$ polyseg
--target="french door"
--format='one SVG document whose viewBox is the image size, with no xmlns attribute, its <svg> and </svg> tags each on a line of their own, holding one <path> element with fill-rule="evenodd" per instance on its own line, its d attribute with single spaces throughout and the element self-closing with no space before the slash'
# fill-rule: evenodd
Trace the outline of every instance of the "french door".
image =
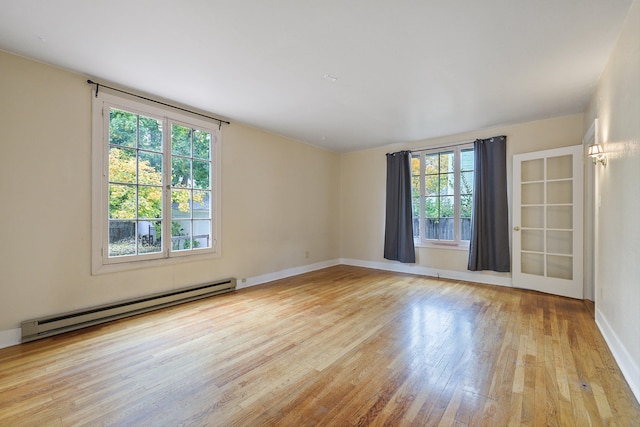
<svg viewBox="0 0 640 427">
<path fill-rule="evenodd" d="M 575 298 L 583 299 L 583 146 L 575 146 L 516 155 L 514 155 L 513 166 L 514 211 L 513 216 L 513 259 L 512 274 L 514 286 Z"/>
</svg>

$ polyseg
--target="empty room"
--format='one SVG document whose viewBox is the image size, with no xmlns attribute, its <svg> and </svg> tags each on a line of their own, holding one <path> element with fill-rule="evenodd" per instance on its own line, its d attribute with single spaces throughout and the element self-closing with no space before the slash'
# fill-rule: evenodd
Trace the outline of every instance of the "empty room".
<svg viewBox="0 0 640 427">
<path fill-rule="evenodd" d="M 0 426 L 640 426 L 640 0 L 525 2 L 486 0 L 476 2 L 410 1 L 162 1 L 0 0 Z"/>
</svg>

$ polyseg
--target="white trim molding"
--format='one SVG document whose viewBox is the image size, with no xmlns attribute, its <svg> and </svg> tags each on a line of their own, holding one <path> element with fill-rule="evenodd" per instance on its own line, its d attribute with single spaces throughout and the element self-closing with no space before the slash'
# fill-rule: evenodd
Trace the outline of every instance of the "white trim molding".
<svg viewBox="0 0 640 427">
<path fill-rule="evenodd" d="M 0 330 L 0 349 L 20 344 L 21 342 L 21 328 L 15 328 L 17 329 Z"/>
<path fill-rule="evenodd" d="M 618 337 L 607 321 L 601 311 L 596 308 L 596 323 L 621 371 L 637 400 L 640 401 L 640 368 L 628 352 L 623 342 Z"/>
<path fill-rule="evenodd" d="M 339 265 L 341 260 L 335 259 L 333 260 L 325 261 L 303 266 L 295 267 L 275 272 L 247 278 L 237 278 L 237 282 L 236 289 L 241 289 L 263 284 L 274 281 L 314 271 Z"/>
<path fill-rule="evenodd" d="M 385 262 L 367 261 L 342 258 L 340 264 L 355 266 L 388 271 L 434 277 L 448 279 L 457 280 L 508 287 L 512 287 L 511 277 L 491 275 L 473 272 L 468 272 L 438 269 L 412 264 L 405 264 L 394 262 Z"/>
</svg>

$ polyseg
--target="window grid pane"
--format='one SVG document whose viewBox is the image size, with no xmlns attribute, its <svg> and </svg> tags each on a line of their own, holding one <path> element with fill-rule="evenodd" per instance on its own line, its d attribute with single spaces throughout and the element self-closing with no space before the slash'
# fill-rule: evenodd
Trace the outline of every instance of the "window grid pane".
<svg viewBox="0 0 640 427">
<path fill-rule="evenodd" d="M 473 189 L 475 157 L 473 148 L 461 150 L 460 163 L 460 196 L 459 200 L 460 224 L 460 241 L 470 241 L 471 235 L 471 224 L 473 197 Z"/>
<path fill-rule="evenodd" d="M 421 194 L 421 181 L 420 177 L 421 173 L 421 166 L 420 155 L 416 154 L 411 154 L 411 174 L 412 196 L 412 216 L 413 232 L 414 238 L 420 238 L 420 216 Z"/>
<path fill-rule="evenodd" d="M 171 176 L 171 251 L 179 252 L 208 248 L 212 248 L 211 226 L 212 222 L 211 199 L 212 195 L 211 188 L 212 165 L 210 151 L 212 137 L 210 133 L 179 125 L 173 124 L 171 137 L 172 149 L 171 163 L 172 167 Z"/>
<path fill-rule="evenodd" d="M 118 257 L 161 252 L 161 233 L 156 231 L 156 221 L 152 226 L 150 222 L 137 220 L 161 219 L 163 202 L 162 182 L 162 121 L 115 108 L 111 108 L 109 114 L 109 172 L 108 176 L 109 196 L 109 222 L 108 257 Z M 141 234 L 143 228 L 145 233 Z"/>
<path fill-rule="evenodd" d="M 421 239 L 453 242 L 459 241 L 469 241 L 471 232 L 471 222 L 473 191 L 474 159 L 474 148 L 456 148 L 446 151 L 422 154 L 422 167 L 417 166 L 421 156 L 416 154 L 412 155 L 412 207 L 414 219 L 414 236 Z"/>
</svg>

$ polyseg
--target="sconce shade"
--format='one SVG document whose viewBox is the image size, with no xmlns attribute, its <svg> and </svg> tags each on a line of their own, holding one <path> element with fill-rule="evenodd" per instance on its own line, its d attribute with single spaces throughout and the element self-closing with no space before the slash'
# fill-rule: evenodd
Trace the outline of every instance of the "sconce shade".
<svg viewBox="0 0 640 427">
<path fill-rule="evenodd" d="M 591 157 L 597 157 L 601 156 L 605 153 L 604 152 L 602 148 L 599 144 L 593 144 L 588 147 L 588 156 Z"/>
<path fill-rule="evenodd" d="M 588 146 L 588 150 L 587 155 L 592 158 L 594 164 L 599 163 L 606 167 L 607 159 L 605 153 L 601 145 L 597 144 L 593 144 Z"/>
</svg>

